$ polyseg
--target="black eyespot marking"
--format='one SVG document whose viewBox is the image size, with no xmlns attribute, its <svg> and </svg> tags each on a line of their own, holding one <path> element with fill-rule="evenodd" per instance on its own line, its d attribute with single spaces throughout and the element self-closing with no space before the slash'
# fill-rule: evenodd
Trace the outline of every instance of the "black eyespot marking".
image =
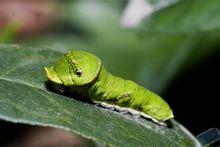
<svg viewBox="0 0 220 147">
<path fill-rule="evenodd" d="M 77 76 L 80 77 L 81 77 L 82 73 L 82 70 L 77 70 L 76 73 Z"/>
</svg>

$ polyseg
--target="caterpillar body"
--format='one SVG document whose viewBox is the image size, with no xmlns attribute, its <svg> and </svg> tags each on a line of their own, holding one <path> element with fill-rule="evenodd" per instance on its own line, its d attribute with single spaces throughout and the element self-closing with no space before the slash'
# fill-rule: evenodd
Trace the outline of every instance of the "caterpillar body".
<svg viewBox="0 0 220 147">
<path fill-rule="evenodd" d="M 163 122 L 174 117 L 172 111 L 169 106 L 161 97 L 130 80 L 126 80 L 111 74 L 102 66 L 99 58 L 94 55 L 87 52 L 75 51 L 71 51 L 65 54 L 58 60 L 56 65 L 51 67 L 45 67 L 45 69 L 48 80 L 54 83 L 66 86 L 71 93 L 81 95 L 93 101 L 102 105 L 102 106 L 114 108 L 118 110 L 124 110 L 134 114 L 140 115 L 151 119 L 155 122 L 160 124 L 164 124 Z"/>
</svg>

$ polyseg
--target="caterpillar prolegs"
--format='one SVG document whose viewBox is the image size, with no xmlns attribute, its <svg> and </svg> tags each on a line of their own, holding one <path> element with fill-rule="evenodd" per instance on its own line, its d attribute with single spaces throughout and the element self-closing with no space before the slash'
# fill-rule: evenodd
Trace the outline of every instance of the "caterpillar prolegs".
<svg viewBox="0 0 220 147">
<path fill-rule="evenodd" d="M 151 119 L 155 122 L 161 124 L 165 121 L 174 117 L 172 111 L 169 106 L 161 97 L 130 80 L 126 80 L 111 74 L 102 66 L 99 58 L 94 55 L 87 52 L 75 51 L 71 51 L 65 54 L 58 60 L 56 65 L 49 68 L 45 67 L 46 72 L 48 80 L 54 83 L 66 86 L 71 93 L 81 95 L 89 99 L 106 107 L 110 107 L 119 110 L 124 110 L 129 112 L 133 114 L 137 114 Z"/>
</svg>

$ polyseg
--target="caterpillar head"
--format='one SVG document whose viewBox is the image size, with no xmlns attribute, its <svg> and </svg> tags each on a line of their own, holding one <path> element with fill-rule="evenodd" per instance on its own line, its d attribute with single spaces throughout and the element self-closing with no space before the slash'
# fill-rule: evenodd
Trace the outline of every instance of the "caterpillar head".
<svg viewBox="0 0 220 147">
<path fill-rule="evenodd" d="M 79 86 L 87 84 L 92 82 L 98 76 L 101 69 L 101 62 L 99 58 L 87 52 L 75 51 L 71 51 L 63 55 L 59 60 L 58 60 L 56 65 L 49 68 L 45 66 L 45 70 L 47 75 L 48 80 L 49 80 L 57 84 L 62 84 L 66 86 Z"/>
</svg>

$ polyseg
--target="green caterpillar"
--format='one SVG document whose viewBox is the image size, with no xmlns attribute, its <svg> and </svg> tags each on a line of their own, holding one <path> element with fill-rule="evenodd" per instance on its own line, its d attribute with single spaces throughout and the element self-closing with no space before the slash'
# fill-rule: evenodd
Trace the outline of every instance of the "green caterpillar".
<svg viewBox="0 0 220 147">
<path fill-rule="evenodd" d="M 59 59 L 54 67 L 45 67 L 46 72 L 48 80 L 54 83 L 66 86 L 71 93 L 81 95 L 88 98 L 94 102 L 106 107 L 111 107 L 121 111 L 125 111 L 145 117 L 151 119 L 155 122 L 162 124 L 166 120 L 170 119 L 174 117 L 172 111 L 167 103 L 160 97 L 156 94 L 138 85 L 132 81 L 123 79 L 119 77 L 113 75 L 106 71 L 106 69 L 102 66 L 99 58 L 94 55 L 87 52 L 75 51 L 70 51 Z"/>
</svg>

